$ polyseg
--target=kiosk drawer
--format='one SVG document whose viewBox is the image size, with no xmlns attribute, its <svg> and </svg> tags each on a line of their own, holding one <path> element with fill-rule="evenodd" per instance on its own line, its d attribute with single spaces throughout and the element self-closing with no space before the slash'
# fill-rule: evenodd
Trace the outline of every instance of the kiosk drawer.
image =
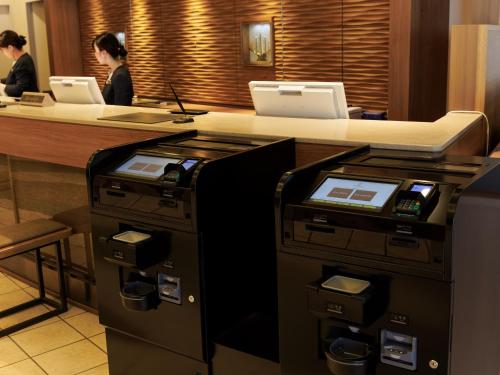
<svg viewBox="0 0 500 375">
<path fill-rule="evenodd" d="M 307 285 L 308 310 L 312 313 L 321 318 L 330 318 L 342 320 L 358 324 L 368 324 L 374 320 L 380 315 L 383 302 L 377 287 L 366 280 L 357 279 L 336 275 L 327 279 L 323 278 Z"/>
</svg>

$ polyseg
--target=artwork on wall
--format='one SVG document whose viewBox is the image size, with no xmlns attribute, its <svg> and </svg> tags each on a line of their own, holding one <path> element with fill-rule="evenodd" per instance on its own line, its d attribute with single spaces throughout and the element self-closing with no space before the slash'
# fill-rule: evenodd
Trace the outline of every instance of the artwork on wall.
<svg viewBox="0 0 500 375">
<path fill-rule="evenodd" d="M 124 47 L 126 47 L 126 36 L 125 32 L 115 32 L 113 33 L 118 40 L 119 43 Z"/>
<path fill-rule="evenodd" d="M 272 21 L 257 21 L 255 22 L 243 22 L 241 25 L 241 39 L 242 57 L 244 65 L 271 67 L 274 65 L 274 31 Z"/>
</svg>

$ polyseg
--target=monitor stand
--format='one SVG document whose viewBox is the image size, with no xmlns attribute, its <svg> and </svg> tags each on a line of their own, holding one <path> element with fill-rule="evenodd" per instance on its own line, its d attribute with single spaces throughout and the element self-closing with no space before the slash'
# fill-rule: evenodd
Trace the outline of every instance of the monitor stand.
<svg viewBox="0 0 500 375">
<path fill-rule="evenodd" d="M 188 116 L 184 116 L 184 117 L 177 118 L 172 121 L 172 122 L 177 124 L 188 123 L 194 122 L 194 120 L 193 118 Z M 181 113 L 182 115 L 182 112 Z"/>
<path fill-rule="evenodd" d="M 193 116 L 207 114 L 208 112 L 208 110 L 200 110 L 190 109 L 186 109 L 185 112 L 186 115 L 191 115 Z M 170 113 L 175 114 L 184 114 L 182 111 L 178 110 L 171 110 Z"/>
</svg>

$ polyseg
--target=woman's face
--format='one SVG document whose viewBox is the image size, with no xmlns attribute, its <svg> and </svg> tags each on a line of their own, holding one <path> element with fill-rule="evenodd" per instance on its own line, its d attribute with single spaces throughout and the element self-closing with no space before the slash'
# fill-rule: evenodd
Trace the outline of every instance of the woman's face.
<svg viewBox="0 0 500 375">
<path fill-rule="evenodd" d="M 99 64 L 106 64 L 106 58 L 107 52 L 104 50 L 101 51 L 94 43 L 94 50 L 95 56 Z"/>
<path fill-rule="evenodd" d="M 10 45 L 8 47 L 4 48 L 0 48 L 3 54 L 8 58 L 12 60 L 14 60 L 14 47 Z"/>
</svg>

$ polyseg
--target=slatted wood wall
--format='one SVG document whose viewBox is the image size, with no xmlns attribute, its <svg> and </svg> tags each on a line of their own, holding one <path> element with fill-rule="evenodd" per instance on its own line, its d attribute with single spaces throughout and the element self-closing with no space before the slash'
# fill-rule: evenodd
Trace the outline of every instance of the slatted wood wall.
<svg viewBox="0 0 500 375">
<path fill-rule="evenodd" d="M 247 83 L 251 80 L 291 80 L 344 81 L 349 104 L 375 110 L 384 110 L 388 107 L 389 11 L 389 0 L 324 0 L 320 1 L 300 0 L 205 0 L 79 0 L 81 37 L 84 65 L 84 74 L 97 76 L 100 83 L 104 83 L 107 69 L 97 64 L 89 43 L 96 34 L 105 30 L 126 32 L 130 66 L 136 92 L 140 96 L 170 96 L 165 82 L 172 82 L 181 96 L 189 101 L 242 105 L 252 105 Z M 273 19 L 275 31 L 275 66 L 271 68 L 246 66 L 241 62 L 240 22 Z"/>
</svg>

